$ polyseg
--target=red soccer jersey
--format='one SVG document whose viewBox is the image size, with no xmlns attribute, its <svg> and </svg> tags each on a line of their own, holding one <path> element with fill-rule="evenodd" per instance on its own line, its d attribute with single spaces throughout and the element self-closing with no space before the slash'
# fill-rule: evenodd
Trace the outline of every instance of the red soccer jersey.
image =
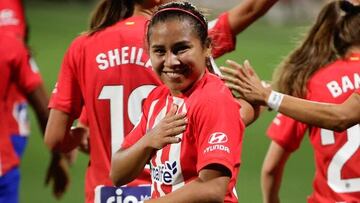
<svg viewBox="0 0 360 203">
<path fill-rule="evenodd" d="M 358 124 L 342 132 L 334 132 L 330 130 L 318 128 L 301 123 L 283 115 L 279 114 L 269 128 L 268 133 L 269 137 L 288 151 L 293 151 L 297 149 L 307 129 L 310 131 L 309 137 L 313 146 L 316 166 L 316 170 L 313 184 L 314 192 L 308 199 L 308 203 L 339 202 L 358 202 L 360 198 L 360 171 L 358 165 L 360 161 L 360 152 L 359 148 L 360 142 L 360 125 Z M 308 83 L 308 90 L 307 99 L 320 102 L 335 103 L 343 103 L 355 90 L 358 91 L 360 87 L 360 60 L 352 60 L 350 58 L 345 60 L 339 60 L 316 72 L 311 78 Z"/>
<path fill-rule="evenodd" d="M 9 111 L 6 115 L 10 131 L 9 131 L 11 135 L 20 135 L 27 136 L 29 133 L 29 125 L 28 121 L 26 117 L 27 112 L 26 107 L 26 100 L 21 93 L 17 88 L 16 83 L 10 87 L 9 93 L 7 99 L 7 103 Z M 21 0 L 0 0 L 0 32 L 6 32 L 12 34 L 21 39 L 24 39 L 26 31 L 26 25 L 24 11 Z"/>
<path fill-rule="evenodd" d="M 125 135 L 129 133 L 138 121 L 141 110 L 142 101 L 154 87 L 161 84 L 152 70 L 149 58 L 143 46 L 144 42 L 146 17 L 136 16 L 127 19 L 91 36 L 82 35 L 74 41 L 65 55 L 57 85 L 53 92 L 49 107 L 57 109 L 68 113 L 75 118 L 79 117 L 83 104 L 85 104 L 90 131 L 90 163 L 86 175 L 86 196 L 87 202 L 93 202 L 95 189 L 99 185 L 111 186 L 112 182 L 109 178 L 109 174 L 112 154 L 118 150 L 122 143 Z M 143 174 L 148 178 L 140 178 L 132 184 L 150 183 L 149 170 Z"/>
<path fill-rule="evenodd" d="M 6 120 L 8 121 L 9 131 L 10 135 L 27 136 L 29 136 L 30 130 L 30 126 L 29 121 L 27 115 L 27 102 L 23 94 L 19 89 L 17 84 L 12 84 L 9 89 L 9 93 L 6 101 L 7 103 L 7 108 L 8 110 L 6 114 Z M 34 74 L 29 75 L 29 77 L 35 77 L 36 81 L 39 77 L 41 80 L 41 76 L 38 70 L 38 68 L 35 62 L 31 57 L 29 63 Z"/>
<path fill-rule="evenodd" d="M 26 30 L 26 26 L 25 19 L 24 11 L 21 0 L 1 0 L 0 3 L 0 32 L 9 32 L 14 34 L 18 37 L 22 39 L 25 37 Z"/>
<path fill-rule="evenodd" d="M 229 24 L 228 13 L 226 12 L 222 14 L 217 18 L 213 20 L 208 23 L 208 29 L 209 37 L 211 38 L 212 42 L 212 55 L 214 58 L 218 58 L 226 53 L 233 51 L 235 49 L 236 41 L 236 37 L 232 32 Z"/>
<path fill-rule="evenodd" d="M 7 98 L 9 94 L 9 88 L 12 84 L 16 84 L 20 91 L 26 94 L 31 92 L 42 83 L 41 78 L 32 69 L 29 62 L 30 56 L 25 46 L 21 40 L 10 34 L 6 33 L 0 33 L 0 61 L 1 67 L 0 69 L 2 78 L 0 84 L 0 120 L 4 122 L 0 127 L 0 131 L 2 134 L 0 137 L 0 176 L 17 165 L 19 160 L 12 146 L 9 135 L 8 121 L 5 114 L 9 110 L 7 104 Z"/>
<path fill-rule="evenodd" d="M 168 88 L 164 85 L 157 88 L 152 92 L 144 103 L 142 120 L 126 138 L 122 147 L 127 148 L 137 142 L 146 132 L 154 127 L 165 115 L 173 103 L 178 105 L 178 112 L 185 112 L 189 121 L 186 129 L 184 133 L 178 135 L 181 139 L 181 143 L 168 145 L 162 149 L 157 151 L 150 161 L 152 180 L 152 197 L 155 198 L 169 193 L 181 187 L 185 184 L 198 177 L 199 171 L 209 164 L 221 164 L 231 171 L 232 175 L 231 179 L 225 199 L 225 202 L 238 202 L 235 192 L 236 180 L 240 164 L 241 147 L 244 128 L 239 112 L 240 107 L 234 100 L 229 90 L 225 87 L 223 82 L 215 76 L 208 73 L 187 92 L 181 97 L 175 97 L 171 96 Z"/>
</svg>

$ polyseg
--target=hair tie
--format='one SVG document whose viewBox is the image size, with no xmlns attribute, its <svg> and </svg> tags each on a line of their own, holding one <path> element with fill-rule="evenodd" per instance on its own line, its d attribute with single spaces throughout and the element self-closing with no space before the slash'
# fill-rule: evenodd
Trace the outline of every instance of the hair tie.
<svg viewBox="0 0 360 203">
<path fill-rule="evenodd" d="M 186 13 L 190 15 L 200 22 L 202 26 L 206 29 L 207 29 L 207 25 L 197 16 L 191 12 L 184 9 L 178 8 L 165 8 L 163 9 L 162 9 L 156 12 L 153 16 L 153 18 L 160 13 L 167 11 L 180 11 Z"/>
<path fill-rule="evenodd" d="M 340 6 L 341 10 L 342 10 L 348 14 L 356 14 L 360 12 L 360 5 L 357 5 L 357 6 L 346 0 L 344 0 L 340 2 Z"/>
</svg>

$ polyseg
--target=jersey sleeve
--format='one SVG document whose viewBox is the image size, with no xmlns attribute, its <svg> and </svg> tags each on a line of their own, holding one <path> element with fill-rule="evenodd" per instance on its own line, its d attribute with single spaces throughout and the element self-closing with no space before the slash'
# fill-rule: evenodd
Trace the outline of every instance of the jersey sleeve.
<svg viewBox="0 0 360 203">
<path fill-rule="evenodd" d="M 360 89 L 356 89 L 354 92 L 358 94 L 360 94 Z"/>
<path fill-rule="evenodd" d="M 304 124 L 291 118 L 279 113 L 274 119 L 267 130 L 267 133 L 268 137 L 274 141 L 287 151 L 292 152 L 299 148 L 300 144 L 307 129 L 307 125 Z"/>
<path fill-rule="evenodd" d="M 195 129 L 198 154 L 197 169 L 198 172 L 206 166 L 212 164 L 219 164 L 224 166 L 230 170 L 234 175 L 234 169 L 240 165 L 240 161 L 242 144 L 242 140 L 244 128 L 239 112 L 240 108 L 238 104 L 236 104 L 232 98 L 224 98 L 221 94 L 211 96 L 207 95 L 207 98 L 201 100 L 196 107 L 193 118 L 190 118 L 190 122 L 195 124 Z M 217 110 L 213 110 L 215 106 Z"/>
<path fill-rule="evenodd" d="M 22 40 L 14 40 L 13 46 L 18 50 L 14 60 L 13 68 L 14 70 L 12 71 L 13 77 L 12 81 L 14 81 L 14 82 L 21 92 L 25 94 L 28 94 L 35 90 L 38 86 L 42 84 L 42 79 L 38 71 L 38 70 L 30 56 L 30 54 L 28 50 L 25 46 L 21 41 Z"/>
<path fill-rule="evenodd" d="M 25 38 L 26 32 L 26 25 L 24 11 L 21 0 L 3 0 L 1 1 L 0 2 L 0 32 L 8 32 L 14 34 L 21 39 Z"/>
<path fill-rule="evenodd" d="M 228 17 L 228 13 L 222 13 L 218 18 L 213 20 L 209 22 L 208 27 L 209 28 L 208 33 L 212 41 L 212 54 L 214 58 L 217 58 L 225 54 L 234 50 L 235 50 L 236 40 L 236 36 L 234 36 L 231 30 L 229 23 Z"/>
<path fill-rule="evenodd" d="M 78 118 L 81 112 L 83 104 L 83 100 L 81 91 L 77 77 L 74 70 L 78 67 L 76 62 L 81 59 L 79 59 L 79 53 L 81 53 L 80 48 L 73 43 L 65 55 L 57 82 L 51 96 L 49 107 L 55 109 L 62 111 L 69 114 L 74 118 Z"/>
<path fill-rule="evenodd" d="M 87 126 L 89 126 L 88 118 L 87 113 L 84 105 L 81 112 L 81 113 L 78 120 L 83 124 Z"/>
</svg>

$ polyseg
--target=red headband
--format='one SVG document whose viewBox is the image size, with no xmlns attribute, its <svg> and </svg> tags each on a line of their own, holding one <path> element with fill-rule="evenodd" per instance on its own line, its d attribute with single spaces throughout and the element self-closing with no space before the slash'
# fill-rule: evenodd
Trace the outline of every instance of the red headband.
<svg viewBox="0 0 360 203">
<path fill-rule="evenodd" d="M 152 16 L 154 17 L 160 13 L 166 11 L 180 11 L 188 14 L 192 16 L 200 22 L 205 29 L 207 28 L 206 24 L 197 16 L 191 12 L 184 9 L 178 8 L 165 8 L 163 9 L 158 11 Z"/>
</svg>

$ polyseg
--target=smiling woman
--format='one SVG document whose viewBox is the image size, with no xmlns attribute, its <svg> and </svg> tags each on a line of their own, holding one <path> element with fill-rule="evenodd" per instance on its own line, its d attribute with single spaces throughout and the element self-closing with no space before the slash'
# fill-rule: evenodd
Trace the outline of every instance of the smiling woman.
<svg viewBox="0 0 360 203">
<path fill-rule="evenodd" d="M 241 148 L 244 125 L 239 115 L 240 106 L 232 97 L 231 93 L 217 76 L 210 73 L 207 69 L 207 61 L 210 54 L 210 41 L 207 34 L 207 22 L 201 13 L 189 3 L 183 2 L 175 2 L 161 6 L 153 16 L 148 26 L 147 38 L 151 62 L 155 71 L 164 84 L 154 89 L 144 103 L 142 120 L 125 139 L 121 148 L 112 158 L 111 178 L 116 185 L 122 185 L 128 183 L 140 173 L 147 163 L 151 164 L 152 186 L 152 199 L 148 202 L 238 202 L 234 189 L 240 165 Z M 219 111 L 211 111 L 215 105 Z"/>
<path fill-rule="evenodd" d="M 179 23 L 179 20 L 176 19 L 170 20 L 166 23 L 158 23 L 153 26 L 149 32 L 151 44 L 150 45 L 150 57 L 152 61 L 153 68 L 163 82 L 167 85 L 174 96 L 180 95 L 190 87 L 204 75 L 206 68 L 206 64 L 205 59 L 210 55 L 209 47 L 209 43 L 203 47 L 202 43 L 195 32 L 189 32 L 187 29 L 191 26 L 190 22 Z"/>
</svg>

